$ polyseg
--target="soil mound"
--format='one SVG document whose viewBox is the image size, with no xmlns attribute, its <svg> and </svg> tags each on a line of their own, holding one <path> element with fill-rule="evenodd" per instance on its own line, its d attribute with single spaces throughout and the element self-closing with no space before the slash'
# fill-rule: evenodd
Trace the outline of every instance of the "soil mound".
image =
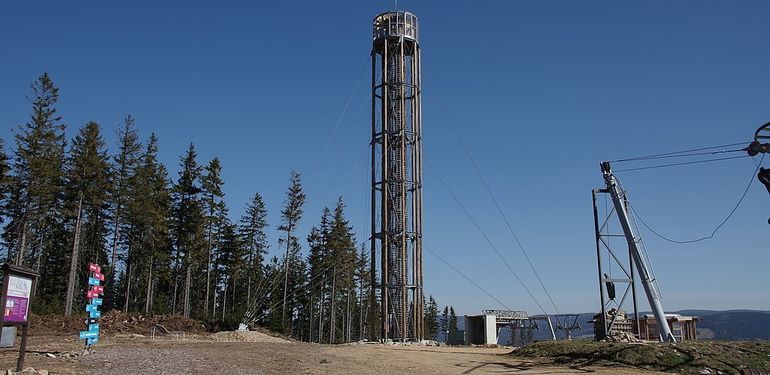
<svg viewBox="0 0 770 375">
<path fill-rule="evenodd" d="M 161 333 L 177 331 L 183 331 L 189 333 L 206 333 L 206 328 L 201 322 L 176 315 L 136 315 L 126 314 L 117 310 L 112 310 L 103 314 L 99 321 L 101 331 L 105 334 L 138 334 L 147 335 L 151 334 L 153 327 L 158 327 Z M 73 316 L 67 317 L 59 315 L 45 315 L 41 316 L 32 314 L 30 318 L 30 333 L 34 335 L 73 335 L 85 329 L 85 316 Z"/>
<path fill-rule="evenodd" d="M 278 337 L 271 336 L 267 334 L 256 331 L 221 331 L 210 336 L 213 340 L 223 342 L 257 342 L 280 343 L 290 343 L 292 342 Z"/>
</svg>

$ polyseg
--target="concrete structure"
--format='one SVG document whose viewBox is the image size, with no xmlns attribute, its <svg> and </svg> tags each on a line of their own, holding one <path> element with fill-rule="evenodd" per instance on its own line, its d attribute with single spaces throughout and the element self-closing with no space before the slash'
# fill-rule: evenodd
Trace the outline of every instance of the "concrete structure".
<svg viewBox="0 0 770 375">
<path fill-rule="evenodd" d="M 537 320 L 542 320 L 546 321 L 552 337 L 555 339 L 555 335 L 550 320 L 548 316 L 543 316 L 531 317 L 524 311 L 502 310 L 483 310 L 481 315 L 465 315 L 465 344 L 488 345 L 493 345 L 498 343 L 501 329 L 509 328 L 511 333 L 510 341 L 502 344 L 517 346 L 522 346 L 533 342 L 534 338 L 534 331 L 539 330 Z"/>
<path fill-rule="evenodd" d="M 417 17 L 409 12 L 395 11 L 380 14 L 373 19 L 373 42 L 371 54 L 372 78 L 371 203 L 371 275 L 373 288 L 370 297 L 370 338 L 385 341 L 421 341 L 424 335 L 423 313 L 422 216 L 421 88 L 420 51 L 418 36 Z M 381 302 L 377 305 L 377 288 Z M 381 276 L 377 285 L 377 273 Z"/>
<path fill-rule="evenodd" d="M 498 333 L 497 323 L 495 315 L 489 315 L 483 314 L 481 315 L 465 315 L 465 344 L 469 345 L 473 344 L 478 345 L 497 345 Z"/>
</svg>

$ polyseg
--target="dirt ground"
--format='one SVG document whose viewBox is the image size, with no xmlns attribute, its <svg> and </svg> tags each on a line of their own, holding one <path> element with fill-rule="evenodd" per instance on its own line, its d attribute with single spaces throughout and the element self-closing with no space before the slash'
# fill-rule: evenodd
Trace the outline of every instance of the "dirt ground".
<svg viewBox="0 0 770 375">
<path fill-rule="evenodd" d="M 388 346 L 376 344 L 341 345 L 323 345 L 294 342 L 228 342 L 216 341 L 205 335 L 174 339 L 153 339 L 128 335 L 120 335 L 106 338 L 94 347 L 94 353 L 82 355 L 82 343 L 74 337 L 52 336 L 31 336 L 25 366 L 48 370 L 52 374 L 312 374 L 396 374 L 415 371 L 426 374 L 558 374 L 581 373 L 614 374 L 649 374 L 650 372 L 625 368 L 574 368 L 546 365 L 514 359 L 509 354 L 512 349 L 498 348 Z M 15 367 L 18 348 L 0 350 L 0 370 Z"/>
</svg>

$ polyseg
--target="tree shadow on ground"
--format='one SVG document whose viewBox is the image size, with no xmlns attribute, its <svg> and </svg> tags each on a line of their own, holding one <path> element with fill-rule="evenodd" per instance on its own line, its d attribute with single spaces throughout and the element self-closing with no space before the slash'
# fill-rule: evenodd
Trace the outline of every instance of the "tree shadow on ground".
<svg viewBox="0 0 770 375">
<path fill-rule="evenodd" d="M 522 361 L 515 363 L 511 363 L 496 361 L 470 361 L 466 362 L 455 364 L 455 366 L 468 369 L 462 374 L 470 374 L 479 371 L 483 371 L 486 373 L 511 373 L 526 372 L 535 374 L 555 374 L 566 373 L 562 370 L 558 369 L 542 369 L 542 371 L 534 372 L 540 364 Z M 582 372 L 590 373 L 595 371 L 588 369 L 572 369 Z"/>
</svg>

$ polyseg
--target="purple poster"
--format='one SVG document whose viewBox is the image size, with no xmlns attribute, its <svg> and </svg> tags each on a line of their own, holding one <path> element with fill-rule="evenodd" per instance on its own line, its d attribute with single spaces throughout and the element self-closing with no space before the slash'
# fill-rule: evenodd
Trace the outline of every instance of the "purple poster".
<svg viewBox="0 0 770 375">
<path fill-rule="evenodd" d="M 8 290 L 6 298 L 6 305 L 4 311 L 4 320 L 7 322 L 17 322 L 22 323 L 27 322 L 29 308 L 28 304 L 31 291 L 31 279 L 14 275 L 10 275 L 8 279 Z"/>
<path fill-rule="evenodd" d="M 12 296 L 8 296 L 6 302 L 5 314 L 5 318 L 4 318 L 6 322 L 26 322 L 27 320 L 28 302 L 27 298 Z"/>
</svg>

